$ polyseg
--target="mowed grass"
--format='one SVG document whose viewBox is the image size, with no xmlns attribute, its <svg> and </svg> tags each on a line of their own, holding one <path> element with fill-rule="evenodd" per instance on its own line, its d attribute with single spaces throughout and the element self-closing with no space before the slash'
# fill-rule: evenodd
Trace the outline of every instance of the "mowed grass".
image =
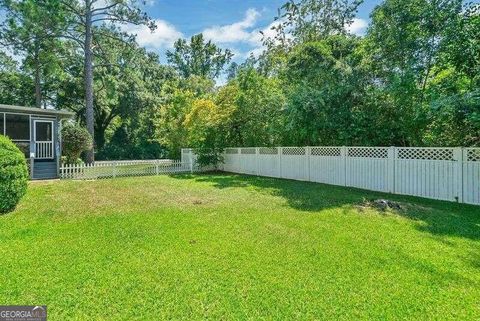
<svg viewBox="0 0 480 321">
<path fill-rule="evenodd" d="M 378 320 L 399 319 L 480 320 L 480 207 L 384 194 L 304 182 L 222 174 L 125 178 L 93 181 L 31 182 L 27 195 L 14 212 L 0 217 L 0 304 L 48 305 L 49 320 L 159 320 L 164 319 L 283 320 Z M 362 205 L 363 199 L 386 198 L 400 202 L 404 210 L 383 212 Z"/>
</svg>

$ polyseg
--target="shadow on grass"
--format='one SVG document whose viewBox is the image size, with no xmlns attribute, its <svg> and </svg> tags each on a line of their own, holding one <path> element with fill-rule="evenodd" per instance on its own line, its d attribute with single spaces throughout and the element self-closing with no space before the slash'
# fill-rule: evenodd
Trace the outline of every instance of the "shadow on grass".
<svg viewBox="0 0 480 321">
<path fill-rule="evenodd" d="M 395 195 L 345 187 L 328 185 L 318 183 L 263 177 L 216 172 L 204 174 L 190 175 L 176 175 L 171 177 L 178 179 L 187 179 L 210 184 L 218 189 L 235 188 L 253 188 L 262 193 L 267 193 L 285 199 L 288 205 L 297 210 L 314 212 L 330 208 L 348 207 L 353 208 L 361 204 L 366 200 L 384 198 L 399 202 L 404 206 L 397 214 L 412 220 L 424 222 L 418 225 L 418 229 L 439 236 L 450 236 L 461 237 L 476 240 L 480 240 L 480 207 L 450 202 L 432 200 L 415 197 Z"/>
</svg>

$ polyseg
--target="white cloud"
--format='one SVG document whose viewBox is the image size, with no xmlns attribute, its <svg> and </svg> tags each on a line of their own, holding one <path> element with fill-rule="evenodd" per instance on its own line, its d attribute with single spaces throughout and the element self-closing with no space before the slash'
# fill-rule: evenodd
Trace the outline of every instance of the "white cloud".
<svg viewBox="0 0 480 321">
<path fill-rule="evenodd" d="M 265 48 L 262 46 L 258 47 L 257 47 L 250 51 L 247 55 L 248 58 L 251 54 L 252 55 L 257 58 L 265 51 Z"/>
<path fill-rule="evenodd" d="M 271 23 L 267 26 L 263 28 L 255 28 L 261 13 L 255 9 L 251 8 L 246 11 L 244 18 L 240 21 L 231 24 L 219 26 L 213 26 L 208 28 L 203 31 L 205 38 L 211 40 L 216 43 L 225 44 L 235 47 L 236 44 L 246 44 L 251 48 L 247 50 L 234 50 L 235 55 L 233 60 L 239 61 L 252 55 L 256 57 L 260 56 L 265 49 L 263 42 L 263 38 L 274 38 L 276 34 L 275 28 L 284 21 L 278 20 Z M 365 19 L 355 18 L 349 26 L 345 26 L 348 32 L 360 36 L 364 35 L 368 24 Z"/>
<path fill-rule="evenodd" d="M 364 35 L 368 24 L 366 20 L 358 18 L 354 18 L 352 23 L 347 27 L 346 28 L 349 33 L 354 34 L 360 36 Z"/>
<path fill-rule="evenodd" d="M 252 7 L 245 12 L 244 18 L 240 21 L 230 24 L 219 26 L 214 26 L 207 28 L 202 32 L 205 38 L 219 44 L 228 44 L 232 48 L 240 44 L 247 45 L 251 48 L 246 51 L 233 49 L 235 54 L 234 59 L 235 61 L 239 61 L 248 57 L 252 54 L 257 57 L 264 51 L 263 42 L 263 38 L 273 38 L 277 33 L 271 29 L 283 22 L 279 20 L 273 22 L 264 28 L 255 27 L 262 13 Z"/>
<path fill-rule="evenodd" d="M 283 23 L 283 20 L 278 20 L 273 22 L 266 27 L 260 30 L 256 30 L 251 34 L 250 43 L 255 47 L 246 54 L 246 57 L 253 55 L 254 57 L 258 57 L 264 52 L 265 48 L 263 45 L 264 38 L 274 39 L 277 33 L 274 29 L 276 27 Z M 287 37 L 289 38 L 292 36 L 287 34 Z"/>
<path fill-rule="evenodd" d="M 246 11 L 244 19 L 238 22 L 232 24 L 220 26 L 215 26 L 208 28 L 203 31 L 205 38 L 217 43 L 225 43 L 246 42 L 250 41 L 252 37 L 252 33 L 249 29 L 253 28 L 257 21 L 260 16 L 260 12 L 255 9 L 251 8 Z"/>
<path fill-rule="evenodd" d="M 255 30 L 251 33 L 250 42 L 255 45 L 261 45 L 263 41 L 263 37 L 269 38 L 273 38 L 276 34 L 276 32 L 272 29 L 282 23 L 280 20 L 278 20 L 271 23 L 271 24 L 264 28 L 260 30 Z"/>
<path fill-rule="evenodd" d="M 245 13 L 244 18 L 240 21 L 231 24 L 219 26 L 213 26 L 206 29 L 202 32 L 206 39 L 211 40 L 216 43 L 225 44 L 229 44 L 231 48 L 240 43 L 248 45 L 251 49 L 247 50 L 238 50 L 232 49 L 235 55 L 233 60 L 238 61 L 248 58 L 252 53 L 256 58 L 264 51 L 263 38 L 273 38 L 277 33 L 271 28 L 278 26 L 282 21 L 278 20 L 273 22 L 264 28 L 255 28 L 259 18 L 261 16 L 260 12 L 253 8 L 249 8 Z"/>
<path fill-rule="evenodd" d="M 154 21 L 158 27 L 152 32 L 148 27 L 143 25 L 139 26 L 134 25 L 130 25 L 123 27 L 123 30 L 129 33 L 133 34 L 137 36 L 137 41 L 139 45 L 144 46 L 148 48 L 161 49 L 167 48 L 171 48 L 176 40 L 185 36 L 179 31 L 171 24 L 163 20 L 158 19 Z"/>
</svg>

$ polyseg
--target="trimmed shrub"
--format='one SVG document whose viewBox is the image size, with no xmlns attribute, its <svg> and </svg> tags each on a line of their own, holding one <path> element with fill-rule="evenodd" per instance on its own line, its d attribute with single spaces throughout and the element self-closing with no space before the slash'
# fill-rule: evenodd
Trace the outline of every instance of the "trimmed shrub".
<svg viewBox="0 0 480 321">
<path fill-rule="evenodd" d="M 85 128 L 75 124 L 68 124 L 62 128 L 62 154 L 65 156 L 67 163 L 72 164 L 78 163 L 81 153 L 91 149 L 93 142 L 91 136 Z"/>
<path fill-rule="evenodd" d="M 29 177 L 26 160 L 24 154 L 19 149 L 11 140 L 4 136 L 0 135 L 0 214 L 6 213 L 14 209 L 22 197 L 25 195 Z"/>
</svg>

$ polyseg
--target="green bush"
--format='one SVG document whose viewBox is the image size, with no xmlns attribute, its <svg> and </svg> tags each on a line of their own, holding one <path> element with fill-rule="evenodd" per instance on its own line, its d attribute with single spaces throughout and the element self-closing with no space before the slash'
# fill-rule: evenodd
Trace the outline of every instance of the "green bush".
<svg viewBox="0 0 480 321">
<path fill-rule="evenodd" d="M 63 143 L 62 146 L 62 154 L 65 156 L 67 163 L 72 164 L 78 163 L 81 153 L 91 149 L 93 142 L 91 136 L 85 128 L 75 124 L 67 124 L 62 130 L 62 139 Z"/>
<path fill-rule="evenodd" d="M 15 207 L 26 192 L 29 175 L 26 160 L 24 154 L 7 137 L 0 135 L 0 213 L 6 213 L 14 209 Z"/>
</svg>

